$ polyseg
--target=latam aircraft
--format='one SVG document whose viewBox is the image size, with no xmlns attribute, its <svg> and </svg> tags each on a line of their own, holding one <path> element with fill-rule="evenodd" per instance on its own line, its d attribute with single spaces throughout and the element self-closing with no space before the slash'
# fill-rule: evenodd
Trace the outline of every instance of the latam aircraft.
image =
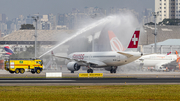
<svg viewBox="0 0 180 101">
<path fill-rule="evenodd" d="M 66 59 L 67 68 L 72 72 L 70 73 L 74 73 L 74 71 L 78 71 L 79 70 L 81 66 L 85 66 L 89 69 L 87 69 L 87 73 L 93 73 L 93 69 L 91 68 L 105 68 L 105 69 L 110 71 L 110 73 L 116 73 L 117 66 L 119 66 L 127 64 L 135 60 L 136 60 L 142 56 L 142 53 L 138 52 L 131 52 L 117 51 L 110 51 L 108 52 L 76 52 L 71 54 L 67 57 L 55 56 L 57 57 Z M 133 35 L 129 43 L 128 49 L 129 48 L 137 48 L 139 40 L 139 36 L 140 32 L 139 30 L 136 30 Z M 120 46 L 122 46 L 116 39 L 112 38 L 111 44 L 118 48 L 114 48 L 114 50 L 116 49 L 120 49 L 123 50 L 124 48 Z M 110 34 L 114 32 L 110 31 L 108 33 Z"/>
<path fill-rule="evenodd" d="M 172 65 L 170 64 L 175 61 L 179 63 L 179 70 L 180 68 L 180 58 L 176 50 L 176 55 L 174 54 L 154 54 L 144 55 L 138 59 L 134 61 L 136 64 L 140 66 L 141 65 L 145 67 L 154 67 L 155 70 L 159 71 L 166 70 L 166 66 L 168 65 Z M 112 51 L 122 51 L 126 50 L 119 40 L 118 39 L 114 34 L 115 33 L 110 33 L 109 31 L 109 37 Z M 116 40 L 117 43 L 119 43 L 119 46 L 117 45 L 113 45 L 112 42 L 113 39 Z M 119 48 L 120 45 L 121 48 Z M 174 64 L 173 65 L 174 67 Z"/>
<path fill-rule="evenodd" d="M 13 51 L 8 47 L 10 46 L 4 46 L 4 50 L 7 52 L 4 54 L 8 55 L 12 55 L 13 53 Z"/>
</svg>

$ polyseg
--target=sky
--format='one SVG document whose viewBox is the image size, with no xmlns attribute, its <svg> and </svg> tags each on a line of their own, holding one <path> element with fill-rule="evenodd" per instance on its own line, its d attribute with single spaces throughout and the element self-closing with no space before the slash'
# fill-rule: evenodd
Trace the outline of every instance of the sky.
<svg viewBox="0 0 180 101">
<path fill-rule="evenodd" d="M 36 13 L 43 14 L 49 14 L 51 13 L 55 15 L 60 14 L 68 13 L 71 12 L 72 8 L 76 8 L 80 10 L 81 10 L 85 7 L 97 7 L 102 8 L 107 10 L 108 9 L 111 7 L 116 7 L 123 8 L 125 7 L 129 9 L 133 9 L 137 12 L 141 12 L 146 8 L 151 8 L 154 12 L 154 0 L 0 0 L 0 14 L 6 14 L 6 15 L 9 19 L 16 18 L 20 15 L 22 15 L 26 16 L 30 14 L 38 14 Z"/>
</svg>

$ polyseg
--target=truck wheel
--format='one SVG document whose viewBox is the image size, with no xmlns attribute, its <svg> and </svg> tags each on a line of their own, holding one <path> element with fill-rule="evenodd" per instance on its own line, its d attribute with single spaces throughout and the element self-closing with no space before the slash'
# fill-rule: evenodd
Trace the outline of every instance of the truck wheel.
<svg viewBox="0 0 180 101">
<path fill-rule="evenodd" d="M 15 72 L 17 75 L 19 73 L 19 69 L 16 69 Z"/>
<path fill-rule="evenodd" d="M 38 74 L 42 71 L 39 69 L 37 69 L 36 72 Z"/>
<path fill-rule="evenodd" d="M 20 73 L 22 74 L 26 71 L 24 69 L 20 69 Z"/>
<path fill-rule="evenodd" d="M 35 72 L 33 71 L 30 72 L 33 74 L 35 74 Z"/>
</svg>

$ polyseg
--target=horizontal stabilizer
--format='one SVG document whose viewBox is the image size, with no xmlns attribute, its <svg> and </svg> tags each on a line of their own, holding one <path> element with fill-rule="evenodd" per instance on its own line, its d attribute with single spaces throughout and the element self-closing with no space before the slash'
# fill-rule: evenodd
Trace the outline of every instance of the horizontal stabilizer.
<svg viewBox="0 0 180 101">
<path fill-rule="evenodd" d="M 132 56 L 133 56 L 133 55 L 121 52 L 117 52 L 117 53 L 127 56 L 128 58 Z"/>
</svg>

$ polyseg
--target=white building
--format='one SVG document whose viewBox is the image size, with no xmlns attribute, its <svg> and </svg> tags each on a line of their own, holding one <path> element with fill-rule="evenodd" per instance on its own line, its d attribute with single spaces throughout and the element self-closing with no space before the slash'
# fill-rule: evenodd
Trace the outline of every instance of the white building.
<svg viewBox="0 0 180 101">
<path fill-rule="evenodd" d="M 167 19 L 171 18 L 170 19 L 176 18 L 180 18 L 180 0 L 155 0 L 155 12 L 159 12 L 159 16 L 157 18 L 157 22 L 159 22 L 163 21 L 163 19 L 167 18 Z"/>
<path fill-rule="evenodd" d="M 159 16 L 157 18 L 157 23 L 163 21 L 163 19 L 168 18 L 170 18 L 169 14 L 170 16 L 169 12 L 170 14 L 170 1 L 172 0 L 155 0 L 155 12 L 159 12 Z"/>
</svg>

